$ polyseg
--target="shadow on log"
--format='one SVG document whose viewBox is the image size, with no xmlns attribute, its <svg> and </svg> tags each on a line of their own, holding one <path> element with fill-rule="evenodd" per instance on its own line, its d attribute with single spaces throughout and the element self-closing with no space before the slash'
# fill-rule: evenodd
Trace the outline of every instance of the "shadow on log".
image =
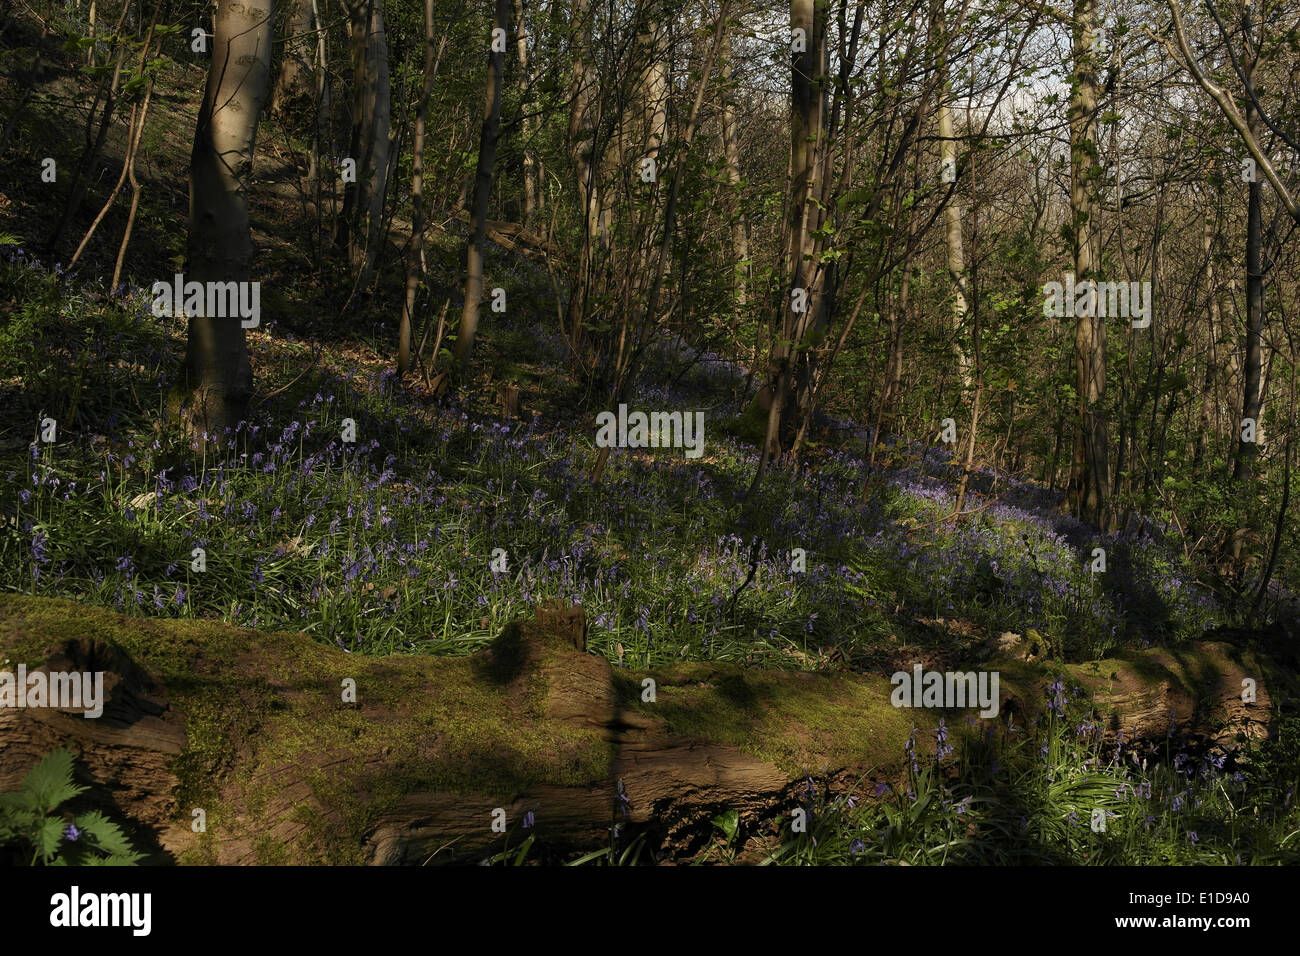
<svg viewBox="0 0 1300 956">
<path fill-rule="evenodd" d="M 660 857 L 689 857 L 708 842 L 713 815 L 735 809 L 746 826 L 788 815 L 810 774 L 837 788 L 871 789 L 876 782 L 898 783 L 904 772 L 904 744 L 915 724 L 923 741 L 941 715 L 891 706 L 891 683 L 883 676 L 751 670 L 732 665 L 687 663 L 645 672 L 613 668 L 605 658 L 586 653 L 586 623 L 581 607 L 542 603 L 533 618 L 513 621 L 488 648 L 465 658 L 351 655 L 298 633 L 246 631 L 216 622 L 131 618 L 68 601 L 0 595 L 0 669 L 103 670 L 107 704 L 97 720 L 67 710 L 0 707 L 0 791 L 12 790 L 42 755 L 63 744 L 78 752 L 80 781 L 94 787 L 104 809 L 135 826 L 138 842 L 154 847 L 152 862 L 410 864 L 478 861 L 533 834 L 538 858 L 555 860 L 609 844 L 612 826 L 641 832 Z M 1223 643 L 1200 643 L 1179 651 L 1148 651 L 1086 665 L 1055 665 L 994 658 L 981 666 L 1001 673 L 1002 715 L 1034 712 L 1056 674 L 1087 690 L 1113 730 L 1164 736 L 1171 714 L 1221 736 L 1263 736 L 1272 713 L 1262 664 L 1249 650 Z M 1241 701 L 1243 677 L 1257 681 L 1255 703 Z M 945 711 L 957 734 L 965 730 L 965 711 Z"/>
</svg>

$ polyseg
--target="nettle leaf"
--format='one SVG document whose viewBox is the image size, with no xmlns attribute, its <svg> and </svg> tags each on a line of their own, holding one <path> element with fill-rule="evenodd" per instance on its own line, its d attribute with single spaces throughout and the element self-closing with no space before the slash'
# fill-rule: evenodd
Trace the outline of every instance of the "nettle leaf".
<svg viewBox="0 0 1300 956">
<path fill-rule="evenodd" d="M 75 821 L 76 826 L 92 839 L 97 847 L 111 855 L 133 855 L 130 844 L 118 825 L 111 821 L 99 811 L 91 811 L 77 817 Z"/>
<path fill-rule="evenodd" d="M 65 802 L 83 792 L 86 788 L 73 784 L 73 754 L 64 748 L 50 753 L 28 774 L 23 783 L 23 789 L 32 795 L 43 810 L 52 811 Z"/>
<path fill-rule="evenodd" d="M 95 866 L 132 866 L 138 863 L 143 855 L 133 853 L 128 855 L 115 854 L 105 857 L 91 857 L 81 861 L 80 865 Z"/>
<path fill-rule="evenodd" d="M 43 814 L 42 809 L 37 807 L 37 802 L 28 790 L 22 790 L 9 793 L 0 794 L 0 820 L 6 819 L 15 822 L 22 821 L 29 824 Z"/>
<path fill-rule="evenodd" d="M 42 823 L 37 833 L 36 845 L 43 861 L 47 863 L 56 857 L 60 841 L 64 831 L 64 823 L 61 817 L 47 817 Z"/>
</svg>

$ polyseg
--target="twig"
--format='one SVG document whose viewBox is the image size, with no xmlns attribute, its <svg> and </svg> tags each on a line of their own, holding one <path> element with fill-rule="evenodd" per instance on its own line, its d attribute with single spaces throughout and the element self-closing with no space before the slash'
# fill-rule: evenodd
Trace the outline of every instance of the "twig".
<svg viewBox="0 0 1300 956">
<path fill-rule="evenodd" d="M 734 614 L 736 603 L 741 592 L 749 586 L 755 576 L 758 563 L 758 552 L 762 541 L 759 537 L 755 536 L 751 545 L 748 575 L 744 581 L 733 593 L 729 602 L 728 617 L 734 621 Z"/>
<path fill-rule="evenodd" d="M 317 348 L 313 350 L 313 358 L 312 363 L 297 376 L 287 384 L 266 394 L 252 404 L 253 409 L 259 407 L 273 397 L 286 391 L 297 383 L 316 367 L 319 362 L 322 353 L 321 349 Z"/>
</svg>

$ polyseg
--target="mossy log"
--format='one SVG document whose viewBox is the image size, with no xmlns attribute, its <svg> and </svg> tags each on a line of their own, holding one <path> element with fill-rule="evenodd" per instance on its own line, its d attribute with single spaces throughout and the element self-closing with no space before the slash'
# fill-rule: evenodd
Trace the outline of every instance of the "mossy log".
<svg viewBox="0 0 1300 956">
<path fill-rule="evenodd" d="M 107 702 L 98 720 L 62 710 L 0 708 L 0 792 L 13 789 L 42 755 L 64 744 L 79 754 L 78 770 L 104 808 L 128 822 L 159 863 L 437 863 L 480 859 L 529 834 L 553 855 L 607 846 L 614 824 L 641 828 L 656 846 L 687 855 L 708 838 L 710 817 L 732 808 L 748 823 L 789 811 L 796 803 L 806 774 L 845 788 L 900 780 L 905 742 L 914 724 L 927 732 L 940 715 L 891 706 L 891 683 L 883 676 L 751 670 L 732 665 L 691 662 L 647 672 L 613 668 L 605 658 L 586 653 L 582 609 L 546 604 L 531 618 L 513 622 L 484 651 L 462 658 L 351 655 L 299 633 L 249 631 L 210 621 L 133 618 L 68 601 L 0 595 L 0 669 L 103 670 Z M 1058 673 L 1089 691 L 1114 730 L 1164 735 L 1172 712 L 1210 729 L 1232 720 L 1234 733 L 1264 734 L 1271 714 L 1263 669 L 1249 650 L 1206 642 L 1178 652 L 1152 651 L 1090 665 L 1048 665 L 996 659 L 980 666 L 1000 669 L 1003 716 L 1037 710 L 1044 686 Z M 1258 681 L 1256 703 L 1241 703 L 1242 677 Z M 493 831 L 494 811 L 504 811 L 508 834 Z M 959 733 L 970 710 L 948 715 Z M 194 831 L 199 809 L 206 829 Z"/>
</svg>

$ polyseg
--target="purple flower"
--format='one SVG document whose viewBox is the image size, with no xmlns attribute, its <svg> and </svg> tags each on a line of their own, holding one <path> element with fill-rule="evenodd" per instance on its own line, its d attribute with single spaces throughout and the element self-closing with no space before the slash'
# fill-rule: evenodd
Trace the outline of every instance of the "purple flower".
<svg viewBox="0 0 1300 956">
<path fill-rule="evenodd" d="M 33 561 L 38 564 L 43 564 L 48 563 L 48 557 L 47 546 L 49 539 L 48 535 L 41 531 L 37 531 L 32 535 L 31 548 Z"/>
<path fill-rule="evenodd" d="M 1056 717 L 1061 718 L 1065 716 L 1064 708 L 1065 700 L 1064 685 L 1062 680 L 1059 678 L 1048 686 L 1048 707 Z"/>
<path fill-rule="evenodd" d="M 534 810 L 530 810 L 525 813 L 522 822 L 522 827 L 526 829 L 534 827 L 535 821 Z"/>
<path fill-rule="evenodd" d="M 79 838 L 83 831 L 78 828 L 73 823 L 69 823 L 64 832 L 64 838 L 71 842 L 76 842 Z"/>
<path fill-rule="evenodd" d="M 953 745 L 948 742 L 948 735 L 945 718 L 941 718 L 939 726 L 933 732 L 936 737 L 936 753 L 937 759 L 941 761 L 951 754 L 954 749 Z"/>
</svg>

